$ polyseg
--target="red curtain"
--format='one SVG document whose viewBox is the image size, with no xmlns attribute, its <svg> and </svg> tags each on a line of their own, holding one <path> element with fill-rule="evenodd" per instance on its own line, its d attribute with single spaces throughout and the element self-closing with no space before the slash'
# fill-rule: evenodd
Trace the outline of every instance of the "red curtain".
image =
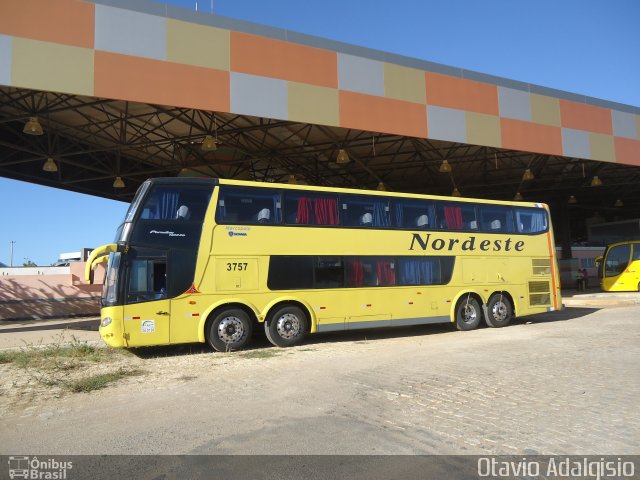
<svg viewBox="0 0 640 480">
<path fill-rule="evenodd" d="M 378 286 L 391 286 L 395 285 L 395 271 L 392 267 L 392 263 L 391 260 L 383 259 L 379 259 L 377 262 L 377 270 Z"/>
<path fill-rule="evenodd" d="M 444 212 L 445 220 L 447 228 L 461 230 L 463 226 L 461 207 L 448 207 L 444 206 Z"/>
<path fill-rule="evenodd" d="M 311 223 L 312 218 L 312 203 L 310 198 L 304 197 L 299 197 L 298 204 L 296 222 L 298 224 L 307 224 Z"/>
<path fill-rule="evenodd" d="M 337 200 L 328 198 L 317 198 L 314 202 L 314 207 L 316 219 L 316 224 L 321 225 L 334 225 L 338 224 Z"/>
<path fill-rule="evenodd" d="M 349 287 L 359 287 L 363 286 L 364 276 L 364 269 L 361 261 L 357 259 L 350 259 L 346 261 L 347 265 L 347 282 Z"/>
<path fill-rule="evenodd" d="M 306 197 L 299 197 L 298 202 L 296 224 L 303 224 L 332 225 L 337 225 L 339 221 L 337 205 L 337 199 L 325 198 L 319 198 L 313 199 Z"/>
</svg>

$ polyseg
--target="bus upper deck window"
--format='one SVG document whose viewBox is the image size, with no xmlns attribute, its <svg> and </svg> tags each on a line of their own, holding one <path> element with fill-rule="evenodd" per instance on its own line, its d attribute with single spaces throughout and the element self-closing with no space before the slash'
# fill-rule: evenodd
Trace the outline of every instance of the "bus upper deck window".
<svg viewBox="0 0 640 480">
<path fill-rule="evenodd" d="M 481 227 L 483 231 L 494 233 L 513 233 L 513 210 L 509 207 L 491 206 L 480 206 Z"/>
<path fill-rule="evenodd" d="M 173 186 L 175 185 L 158 185 L 153 188 L 151 193 L 144 203 L 140 217 L 143 220 L 159 220 L 202 221 L 209 202 L 211 192 L 211 188 L 207 187 L 187 185 Z"/>
<path fill-rule="evenodd" d="M 405 201 L 395 201 L 392 211 L 394 212 L 395 226 L 399 228 L 414 229 L 426 229 L 433 228 L 435 223 L 435 217 L 433 203 L 425 201 L 416 201 L 409 200 Z"/>
<path fill-rule="evenodd" d="M 542 209 L 530 208 L 516 208 L 515 213 L 516 229 L 517 233 L 531 234 L 544 232 L 548 229 L 546 212 Z"/>
<path fill-rule="evenodd" d="M 472 204 L 465 204 L 461 203 L 455 204 L 441 204 L 438 205 L 438 224 L 441 229 L 448 230 L 476 230 L 478 225 L 475 206 Z"/>
<path fill-rule="evenodd" d="M 323 194 L 316 194 L 308 192 L 290 191 L 284 192 L 285 219 L 285 223 L 289 225 L 339 225 L 338 199 L 337 195 Z"/>
<path fill-rule="evenodd" d="M 341 197 L 343 216 L 343 223 L 345 226 L 368 227 L 390 227 L 391 223 L 390 218 L 389 205 L 389 201 L 385 199 L 352 195 L 346 195 Z"/>
<path fill-rule="evenodd" d="M 226 188 L 222 188 L 219 195 L 216 216 L 216 222 L 224 224 L 277 224 L 281 223 L 281 206 L 280 193 L 274 190 L 266 189 Z"/>
</svg>

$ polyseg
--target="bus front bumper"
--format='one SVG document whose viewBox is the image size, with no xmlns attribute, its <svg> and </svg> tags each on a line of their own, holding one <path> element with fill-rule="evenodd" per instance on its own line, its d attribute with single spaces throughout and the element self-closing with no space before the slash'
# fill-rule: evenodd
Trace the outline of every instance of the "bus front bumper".
<svg viewBox="0 0 640 480">
<path fill-rule="evenodd" d="M 101 310 L 101 321 L 99 331 L 102 340 L 109 346 L 119 348 L 126 347 L 124 336 L 122 312 L 122 307 L 106 307 Z"/>
</svg>

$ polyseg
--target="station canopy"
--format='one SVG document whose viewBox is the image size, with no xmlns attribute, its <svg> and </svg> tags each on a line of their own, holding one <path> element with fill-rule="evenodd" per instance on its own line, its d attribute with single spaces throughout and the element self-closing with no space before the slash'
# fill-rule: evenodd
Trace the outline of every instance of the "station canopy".
<svg viewBox="0 0 640 480">
<path fill-rule="evenodd" d="M 582 222 L 596 211 L 611 220 L 637 217 L 640 206 L 640 109 L 326 40 L 138 0 L 125 8 L 107 0 L 84 2 L 62 0 L 58 2 L 5 0 L 0 7 L 0 148 L 0 176 L 128 202 L 148 177 L 199 176 L 442 195 L 550 203 L 553 211 L 572 209 L 572 221 Z"/>
</svg>

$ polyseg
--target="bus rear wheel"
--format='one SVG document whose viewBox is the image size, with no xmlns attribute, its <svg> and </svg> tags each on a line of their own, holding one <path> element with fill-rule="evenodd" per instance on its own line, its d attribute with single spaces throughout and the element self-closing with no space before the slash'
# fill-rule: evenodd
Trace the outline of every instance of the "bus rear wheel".
<svg viewBox="0 0 640 480">
<path fill-rule="evenodd" d="M 273 345 L 280 347 L 289 347 L 300 343 L 309 331 L 309 323 L 306 315 L 300 308 L 293 306 L 285 306 L 275 311 L 268 322 L 265 322 L 265 332 L 268 339 Z"/>
<path fill-rule="evenodd" d="M 513 316 L 513 307 L 508 297 L 503 294 L 494 294 L 489 300 L 487 307 L 488 314 L 487 316 L 486 323 L 491 327 L 497 328 L 507 326 L 510 322 Z"/>
<path fill-rule="evenodd" d="M 251 320 L 245 311 L 241 309 L 226 309 L 217 314 L 209 325 L 207 340 L 210 346 L 215 350 L 219 352 L 223 352 L 239 350 L 246 346 L 251 337 L 252 331 L 252 324 Z"/>
<path fill-rule="evenodd" d="M 456 328 L 461 331 L 466 331 L 475 329 L 479 326 L 481 318 L 481 309 L 477 300 L 469 295 L 468 295 L 460 299 L 456 307 Z"/>
</svg>

